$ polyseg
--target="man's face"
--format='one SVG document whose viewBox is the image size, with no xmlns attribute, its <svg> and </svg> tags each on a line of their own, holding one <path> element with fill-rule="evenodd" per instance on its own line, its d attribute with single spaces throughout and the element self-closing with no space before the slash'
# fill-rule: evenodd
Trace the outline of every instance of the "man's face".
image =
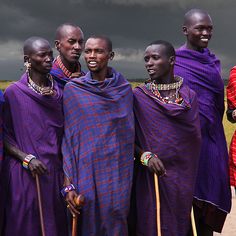
<svg viewBox="0 0 236 236">
<path fill-rule="evenodd" d="M 31 69 L 32 69 L 39 72 L 43 74 L 49 73 L 51 69 L 52 65 L 53 57 L 53 53 L 51 48 L 49 44 L 43 41 L 37 40 L 33 45 L 30 55 L 24 57 L 28 58 L 27 59 L 31 64 Z"/>
<path fill-rule="evenodd" d="M 108 61 L 113 58 L 113 53 L 110 51 L 109 51 L 107 43 L 104 39 L 94 38 L 89 38 L 85 44 L 84 57 L 87 64 L 88 69 L 92 72 L 99 72 L 107 69 Z"/>
<path fill-rule="evenodd" d="M 145 66 L 149 75 L 152 80 L 156 80 L 164 78 L 164 77 L 170 73 L 171 67 L 170 57 L 167 56 L 165 46 L 161 45 L 151 45 L 146 48 L 144 55 Z"/>
<path fill-rule="evenodd" d="M 70 64 L 70 63 L 74 63 L 78 62 L 79 59 L 84 47 L 84 37 L 82 31 L 81 32 L 80 28 L 71 26 L 66 26 L 63 30 L 60 40 L 56 40 L 55 43 L 55 45 L 60 54 L 60 55 L 62 59 Z"/>
<path fill-rule="evenodd" d="M 187 38 L 187 44 L 188 48 L 195 50 L 200 51 L 208 46 L 208 43 L 211 38 L 212 34 L 213 26 L 211 19 L 208 14 L 201 13 L 197 13 L 197 12 L 191 16 L 188 20 L 186 25 L 184 26 L 183 27 L 183 31 Z"/>
</svg>

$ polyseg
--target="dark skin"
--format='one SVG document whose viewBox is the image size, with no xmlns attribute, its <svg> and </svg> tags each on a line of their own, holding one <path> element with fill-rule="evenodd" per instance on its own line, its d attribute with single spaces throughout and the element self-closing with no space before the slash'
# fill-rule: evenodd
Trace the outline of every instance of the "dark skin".
<svg viewBox="0 0 236 236">
<path fill-rule="evenodd" d="M 47 74 L 51 71 L 53 57 L 52 50 L 48 42 L 41 38 L 32 38 L 32 40 L 27 40 L 24 47 L 24 60 L 31 63 L 30 75 L 32 80 L 39 86 L 44 87 L 43 96 L 52 96 L 54 92 L 49 89 Z M 36 174 L 40 175 L 45 174 L 48 172 L 47 168 L 44 163 L 37 159 L 32 159 L 29 164 L 29 170 L 34 178 Z M 21 163 L 29 153 L 26 153 L 16 147 L 15 147 L 6 141 L 4 141 L 4 147 L 7 152 L 17 158 Z"/>
<path fill-rule="evenodd" d="M 183 27 L 182 27 L 184 35 L 185 35 L 187 40 L 186 45 L 188 49 L 197 51 L 201 52 L 206 48 L 207 48 L 209 42 L 212 36 L 213 28 L 213 24 L 211 18 L 208 13 L 202 10 L 198 9 L 193 9 L 191 10 L 185 14 L 184 23 Z M 196 226 L 198 235 L 205 236 L 213 236 L 213 230 L 207 225 L 199 218 L 195 215 Z M 193 210 L 196 210 L 195 206 Z"/>
<path fill-rule="evenodd" d="M 104 81 L 106 77 L 109 73 L 109 69 L 108 64 L 109 60 L 112 60 L 114 56 L 114 52 L 110 51 L 106 41 L 102 39 L 98 38 L 89 38 L 86 43 L 85 46 L 85 55 L 84 55 L 88 68 L 90 71 L 93 79 L 96 80 L 100 81 Z M 74 215 L 79 214 L 79 207 L 77 206 L 76 205 L 74 200 L 78 195 L 76 191 L 70 191 L 66 196 L 66 200 L 69 209 L 73 216 Z M 70 185 L 71 184 L 71 180 L 66 176 L 64 178 L 64 186 Z"/>
<path fill-rule="evenodd" d="M 85 45 L 84 56 L 87 66 L 91 73 L 93 79 L 96 80 L 100 81 L 104 81 L 107 76 L 109 72 L 108 62 L 114 58 L 114 52 L 110 51 L 106 41 L 104 39 L 96 38 L 89 38 L 86 43 Z"/>
<path fill-rule="evenodd" d="M 182 27 L 184 35 L 185 35 L 187 40 L 186 43 L 186 47 L 189 49 L 199 51 L 201 52 L 204 48 L 207 48 L 209 42 L 212 36 L 213 26 L 213 25 L 212 21 L 210 17 L 205 11 L 199 10 L 191 10 L 190 12 L 185 15 L 185 18 L 183 27 Z"/>
<path fill-rule="evenodd" d="M 165 52 L 165 47 L 162 45 L 151 45 L 146 48 L 144 55 L 145 66 L 149 75 L 151 79 L 157 81 L 157 83 L 164 84 L 174 83 L 175 82 L 173 69 L 174 67 L 175 57 L 168 57 Z M 172 96 L 175 92 L 175 90 L 167 90 L 165 91 L 160 91 L 162 97 L 168 97 Z"/>
<path fill-rule="evenodd" d="M 78 71 L 78 62 L 81 54 L 84 48 L 84 36 L 82 31 L 79 27 L 65 24 L 58 28 L 56 36 L 55 45 L 56 48 L 60 54 L 60 55 L 62 62 L 67 69 L 71 72 L 74 72 L 71 76 L 71 78 L 75 78 L 80 76 L 80 71 Z"/>
<path fill-rule="evenodd" d="M 149 75 L 150 79 L 162 84 L 171 83 L 175 82 L 174 75 L 174 69 L 175 57 L 173 56 L 168 56 L 166 49 L 164 45 L 151 45 L 146 48 L 144 55 L 145 66 Z M 156 174 L 160 176 L 164 175 L 166 172 L 166 170 L 162 162 L 159 158 L 154 158 L 153 156 L 148 162 L 148 167 L 151 172 Z M 136 143 L 135 148 L 135 150 L 136 156 L 141 157 L 144 151 L 139 148 Z M 168 91 L 160 91 L 162 92 L 161 96 L 171 96 L 174 92 L 175 94 L 175 90 L 172 90 Z"/>
</svg>

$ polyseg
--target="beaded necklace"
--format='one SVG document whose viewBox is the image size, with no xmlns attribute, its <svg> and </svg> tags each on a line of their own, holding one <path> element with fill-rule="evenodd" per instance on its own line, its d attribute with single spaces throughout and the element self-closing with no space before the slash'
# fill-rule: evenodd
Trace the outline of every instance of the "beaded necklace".
<svg viewBox="0 0 236 236">
<path fill-rule="evenodd" d="M 32 89 L 35 92 L 42 95 L 44 91 L 44 87 L 42 87 L 36 84 L 31 78 L 29 72 L 27 73 L 28 75 L 28 87 Z M 51 84 L 50 89 L 52 92 L 53 90 L 53 79 L 51 75 L 49 74 L 47 74 L 47 77 Z"/>
<path fill-rule="evenodd" d="M 183 79 L 179 77 L 175 77 L 175 78 L 177 81 L 177 82 L 169 84 L 156 84 L 156 81 L 153 81 L 146 83 L 146 88 L 151 91 L 153 95 L 163 102 L 166 103 L 174 103 L 181 104 L 183 100 L 179 93 L 179 90 L 183 82 Z M 174 89 L 176 90 L 175 93 L 170 96 L 162 97 L 160 93 L 160 91 L 165 91 L 172 90 Z M 174 101 L 172 100 L 174 97 Z"/>
<path fill-rule="evenodd" d="M 70 72 L 65 66 L 62 61 L 60 56 L 57 56 L 56 61 L 58 64 L 60 68 L 66 76 L 67 78 L 71 78 L 71 77 L 74 72 Z M 80 75 L 79 76 L 84 74 L 80 71 L 80 64 L 78 61 L 77 66 L 77 72 L 80 72 Z"/>
</svg>

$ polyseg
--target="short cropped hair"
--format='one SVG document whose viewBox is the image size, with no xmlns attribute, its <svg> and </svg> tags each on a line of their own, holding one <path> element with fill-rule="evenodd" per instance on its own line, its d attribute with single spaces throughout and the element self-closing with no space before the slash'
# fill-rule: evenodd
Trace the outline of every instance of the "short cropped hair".
<svg viewBox="0 0 236 236">
<path fill-rule="evenodd" d="M 152 42 L 147 46 L 156 45 L 163 45 L 165 47 L 167 56 L 169 57 L 177 55 L 175 54 L 175 50 L 172 44 L 164 40 L 156 40 Z"/>
<path fill-rule="evenodd" d="M 83 33 L 80 27 L 72 23 L 64 23 L 60 25 L 56 30 L 55 38 L 56 40 L 60 40 L 64 34 L 63 31 L 64 28 L 69 26 L 70 27 L 75 28 L 79 28 L 81 31 Z"/>
<path fill-rule="evenodd" d="M 113 48 L 112 43 L 112 42 L 109 37 L 108 37 L 104 35 L 93 35 L 88 38 L 100 39 L 105 41 L 107 45 L 107 49 L 108 47 L 109 52 L 111 52 Z"/>
</svg>

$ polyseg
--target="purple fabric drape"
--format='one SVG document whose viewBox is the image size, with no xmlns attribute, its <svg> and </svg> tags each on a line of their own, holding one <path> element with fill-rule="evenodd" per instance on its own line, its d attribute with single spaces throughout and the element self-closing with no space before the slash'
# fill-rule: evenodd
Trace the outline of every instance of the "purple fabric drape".
<svg viewBox="0 0 236 236">
<path fill-rule="evenodd" d="M 64 85 L 65 86 L 67 82 L 71 81 L 71 78 L 69 78 L 64 74 L 62 70 L 59 66 L 56 60 L 53 63 L 52 69 L 51 69 L 50 73 L 57 82 L 59 87 L 62 89 L 64 89 Z M 82 71 L 81 74 L 84 75 L 86 74 Z"/>
<path fill-rule="evenodd" d="M 229 182 L 229 176 L 228 157 L 226 141 L 223 128 L 222 121 L 224 110 L 224 85 L 220 73 L 220 61 L 207 48 L 202 52 L 187 49 L 184 45 L 176 51 L 176 57 L 175 74 L 184 78 L 184 84 L 186 84 L 197 93 L 199 106 L 202 140 L 201 152 L 200 156 L 198 173 L 194 198 L 207 202 L 217 207 L 218 209 L 228 213 L 231 207 L 231 194 Z"/>
<path fill-rule="evenodd" d="M 160 177 L 159 179 L 161 222 L 161 227 L 162 235 L 167 236 L 186 236 L 190 226 L 190 214 L 198 160 L 200 149 L 200 129 L 196 94 L 186 86 L 180 88 L 180 93 L 184 101 L 182 105 L 164 103 L 159 100 L 143 85 L 134 89 L 134 109 L 136 125 L 136 143 L 142 150 L 149 151 L 156 153 L 163 163 L 166 169 L 166 176 Z M 136 159 L 135 179 L 133 196 L 136 203 L 136 209 L 133 216 L 136 222 L 136 232 L 131 235 L 153 236 L 157 236 L 156 227 L 156 200 L 153 173 L 150 172 L 147 167 L 142 165 L 140 161 Z"/>
<path fill-rule="evenodd" d="M 4 94 L 5 99 L 4 112 L 4 136 L 6 140 L 23 152 L 34 155 L 46 165 L 49 173 L 39 177 L 40 180 L 44 220 L 46 236 L 65 236 L 67 232 L 67 222 L 65 204 L 60 192 L 63 185 L 63 175 L 61 150 L 61 144 L 63 132 L 62 94 L 55 83 L 56 96 L 44 96 L 37 94 L 28 87 L 27 82 L 27 76 L 25 73 L 20 80 L 7 88 Z M 6 156 L 4 163 L 3 178 L 5 200 L 4 201 L 4 224 L 3 235 L 8 236 L 18 235 L 31 236 L 41 236 L 39 212 L 37 196 L 36 183 L 29 170 L 24 169 L 21 162 L 12 156 Z"/>
<path fill-rule="evenodd" d="M 133 97 L 131 87 L 121 74 L 113 70 L 113 77 L 101 82 L 92 79 L 90 72 L 83 77 L 75 79 L 65 85 L 64 94 L 65 134 L 63 141 L 63 149 L 64 171 L 76 187 L 78 192 L 84 195 L 86 200 L 80 219 L 80 235 L 85 236 L 91 236 L 118 235 L 123 236 L 127 235 L 127 217 L 128 213 L 133 171 L 134 122 L 133 115 Z"/>
</svg>

